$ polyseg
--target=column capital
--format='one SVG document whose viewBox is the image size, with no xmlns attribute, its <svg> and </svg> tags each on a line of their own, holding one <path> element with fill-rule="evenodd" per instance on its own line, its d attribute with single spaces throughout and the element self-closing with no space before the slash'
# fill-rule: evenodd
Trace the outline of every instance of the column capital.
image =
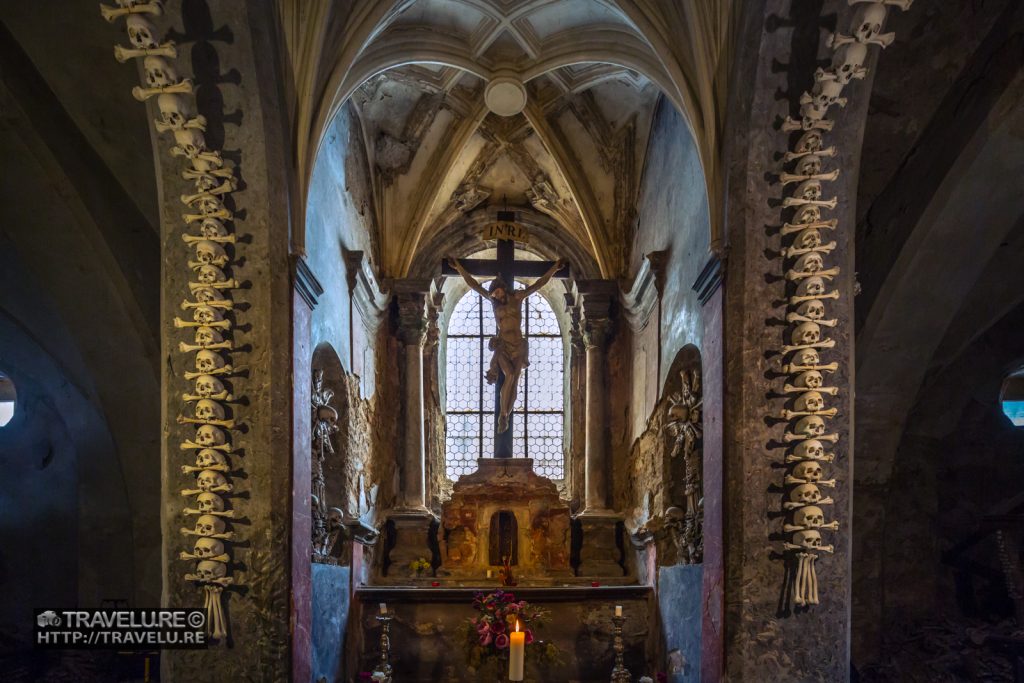
<svg viewBox="0 0 1024 683">
<path fill-rule="evenodd" d="M 382 288 L 364 252 L 343 249 L 343 257 L 346 269 L 346 278 L 350 296 L 363 321 L 371 330 L 375 330 L 377 326 L 382 320 L 387 309 L 387 294 Z"/>
<path fill-rule="evenodd" d="M 611 311 L 613 303 L 618 297 L 618 283 L 612 280 L 584 280 L 576 282 L 579 295 L 579 301 L 582 317 L 582 331 L 584 342 L 588 348 L 604 346 L 611 329 Z"/>
<path fill-rule="evenodd" d="M 427 327 L 426 303 L 430 285 L 430 279 L 397 279 L 392 281 L 391 287 L 396 299 L 398 312 L 397 331 L 399 339 L 406 345 L 422 345 Z"/>
</svg>

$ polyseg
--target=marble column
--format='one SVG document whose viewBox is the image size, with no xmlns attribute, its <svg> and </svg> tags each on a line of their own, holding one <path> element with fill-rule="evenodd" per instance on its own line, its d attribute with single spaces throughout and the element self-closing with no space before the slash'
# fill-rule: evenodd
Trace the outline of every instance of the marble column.
<svg viewBox="0 0 1024 683">
<path fill-rule="evenodd" d="M 403 345 L 404 367 L 403 389 L 404 401 L 404 432 L 400 503 L 400 509 L 411 511 L 425 510 L 425 475 L 423 388 L 423 346 L 426 330 L 425 291 L 398 291 L 398 336 Z"/>
</svg>

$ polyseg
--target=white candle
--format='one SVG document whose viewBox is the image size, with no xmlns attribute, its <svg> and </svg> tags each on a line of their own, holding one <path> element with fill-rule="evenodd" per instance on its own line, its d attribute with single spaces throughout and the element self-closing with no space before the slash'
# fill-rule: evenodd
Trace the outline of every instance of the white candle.
<svg viewBox="0 0 1024 683">
<path fill-rule="evenodd" d="M 516 630 L 510 634 L 509 681 L 523 681 L 525 645 L 525 632 L 519 631 L 519 624 L 517 620 L 516 625 Z"/>
<path fill-rule="evenodd" d="M 616 607 L 615 605 L 615 616 L 617 617 L 621 617 L 623 612 L 623 609 L 621 605 L 617 605 Z"/>
<path fill-rule="evenodd" d="M 488 569 L 486 575 L 487 578 L 490 579 L 492 578 L 492 570 Z"/>
<path fill-rule="evenodd" d="M 379 606 L 379 610 L 381 615 L 387 615 L 387 607 L 386 603 L 380 603 Z"/>
</svg>

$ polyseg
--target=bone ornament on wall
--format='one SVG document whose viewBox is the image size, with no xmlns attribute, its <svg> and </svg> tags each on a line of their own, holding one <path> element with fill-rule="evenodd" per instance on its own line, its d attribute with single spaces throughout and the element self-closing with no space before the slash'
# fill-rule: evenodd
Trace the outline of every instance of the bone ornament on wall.
<svg viewBox="0 0 1024 683">
<path fill-rule="evenodd" d="M 813 88 L 798 97 L 798 118 L 786 117 L 781 126 L 782 132 L 800 134 L 791 148 L 785 152 L 778 180 L 784 191 L 781 207 L 794 213 L 780 230 L 782 274 L 787 290 L 786 330 L 781 346 L 783 383 L 777 394 L 787 405 L 772 416 L 787 422 L 782 438 L 787 447 L 781 506 L 783 514 L 783 550 L 790 558 L 793 603 L 803 607 L 820 603 L 816 562 L 821 554 L 835 552 L 823 533 L 839 531 L 839 521 L 827 521 L 835 501 L 821 490 L 841 487 L 843 483 L 828 473 L 837 455 L 826 451 L 826 445 L 834 446 L 840 439 L 827 422 L 837 416 L 838 408 L 826 405 L 840 396 L 841 388 L 828 385 L 828 375 L 840 370 L 838 362 L 823 362 L 822 356 L 835 348 L 840 320 L 829 316 L 829 307 L 842 295 L 831 283 L 842 271 L 829 263 L 838 243 L 831 238 L 839 228 L 838 220 L 824 215 L 838 206 L 838 197 L 829 195 L 829 184 L 839 178 L 839 168 L 826 169 L 827 161 L 837 156 L 837 148 L 825 142 L 835 125 L 829 114 L 848 103 L 847 85 L 866 76 L 865 64 L 872 46 L 889 46 L 895 34 L 882 32 L 889 4 L 907 10 L 913 0 L 847 0 L 855 9 L 848 35 L 838 31 L 827 42 L 834 52 L 829 67 L 815 70 Z"/>
<path fill-rule="evenodd" d="M 238 188 L 234 168 L 225 168 L 220 152 L 209 148 L 204 136 L 208 120 L 197 112 L 192 81 L 179 75 L 175 62 L 178 52 L 172 41 L 161 42 L 153 19 L 164 16 L 164 4 L 159 0 L 116 0 L 116 6 L 100 5 L 103 18 L 112 23 L 123 20 L 129 45 L 114 45 L 114 58 L 121 63 L 142 59 L 143 81 L 132 89 L 132 96 L 141 103 L 155 99 L 158 115 L 153 124 L 158 133 L 170 136 L 169 154 L 189 161 L 181 177 L 194 185 L 194 191 L 181 194 L 184 227 L 181 238 L 190 255 L 180 266 L 188 276 L 188 292 L 179 305 L 183 315 L 173 318 L 172 325 L 189 336 L 177 345 L 186 369 L 181 376 L 185 386 L 181 394 L 182 409 L 176 421 L 190 432 L 179 445 L 185 461 L 179 469 L 188 482 L 179 493 L 188 500 L 181 514 L 195 519 L 180 528 L 184 546 L 177 559 L 194 563 L 192 571 L 183 575 L 202 590 L 207 617 L 207 633 L 214 639 L 226 639 L 228 632 L 224 610 L 225 588 L 239 585 L 230 574 L 236 531 L 230 527 L 237 511 L 227 502 L 236 490 L 232 478 L 242 473 L 232 443 L 239 423 L 230 404 L 237 403 L 228 379 L 237 371 L 228 354 L 235 350 L 232 338 L 235 304 L 230 293 L 240 286 L 230 273 L 232 263 L 238 258 L 236 235 L 231 225 L 234 215 L 224 201 Z"/>
</svg>

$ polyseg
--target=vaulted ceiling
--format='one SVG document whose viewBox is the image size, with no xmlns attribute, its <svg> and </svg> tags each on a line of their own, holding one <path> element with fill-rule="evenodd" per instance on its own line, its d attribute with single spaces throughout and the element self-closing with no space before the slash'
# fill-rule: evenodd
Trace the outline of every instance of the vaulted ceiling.
<svg viewBox="0 0 1024 683">
<path fill-rule="evenodd" d="M 655 105 L 661 95 L 685 114 L 704 157 L 712 193 L 714 148 L 720 126 L 715 77 L 723 67 L 730 4 L 716 1 L 686 3 L 687 8 L 613 0 L 413 0 L 357 4 L 345 17 L 329 4 L 281 2 L 280 9 L 296 82 L 297 165 L 308 173 L 326 123 L 350 101 L 360 119 L 374 176 L 377 225 L 384 269 L 390 275 L 406 274 L 419 247 L 462 215 L 484 204 L 527 208 L 551 216 L 591 254 L 604 275 L 621 274 L 634 222 L 633 209 Z M 484 97 L 489 82 L 506 77 L 524 88 L 526 103 L 519 113 L 502 117 L 490 111 Z"/>
</svg>

